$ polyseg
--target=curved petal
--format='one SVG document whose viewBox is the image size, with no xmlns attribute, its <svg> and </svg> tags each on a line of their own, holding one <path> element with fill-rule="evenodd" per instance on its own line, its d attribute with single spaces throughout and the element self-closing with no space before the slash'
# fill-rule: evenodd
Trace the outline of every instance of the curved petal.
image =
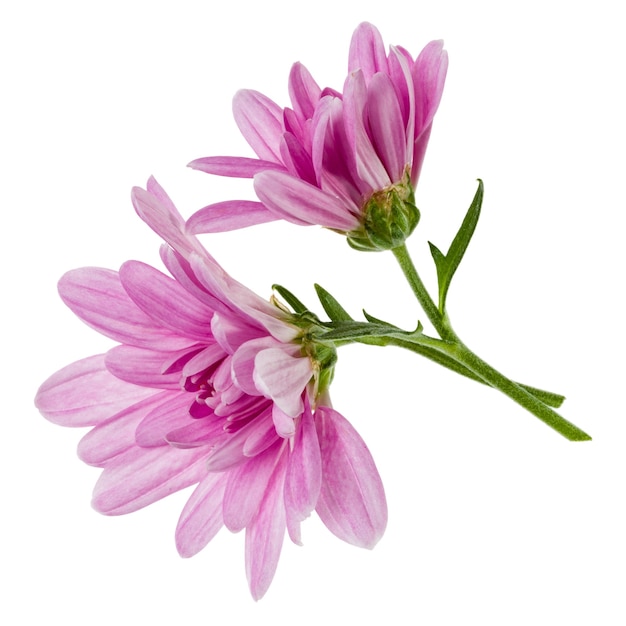
<svg viewBox="0 0 626 626">
<path fill-rule="evenodd" d="M 64 303 L 84 322 L 99 332 L 121 343 L 147 348 L 180 349 L 192 342 L 180 337 L 174 336 L 169 330 L 158 327 L 153 320 L 137 307 L 122 286 L 118 273 L 107 269 L 89 267 L 68 271 L 60 280 L 58 286 L 59 293 Z"/>
<path fill-rule="evenodd" d="M 189 412 L 190 406 L 193 401 L 193 395 L 184 391 L 164 391 L 164 400 L 146 413 L 141 421 L 137 424 L 134 434 L 136 444 L 141 447 L 154 447 L 166 444 L 166 437 L 169 432 L 188 423 L 191 418 Z"/>
<path fill-rule="evenodd" d="M 227 177 L 246 178 L 251 178 L 257 173 L 266 169 L 284 169 L 284 166 L 273 161 L 241 157 L 213 156 L 215 157 L 205 157 L 194 160 L 188 164 L 190 168 L 214 175 L 218 175 Z"/>
<path fill-rule="evenodd" d="M 205 461 L 207 453 L 205 449 L 180 450 L 169 446 L 151 448 L 134 447 L 114 459 L 103 471 L 94 488 L 92 505 L 98 512 L 108 515 L 120 515 L 130 513 L 140 509 L 173 493 L 200 481 L 206 474 Z"/>
<path fill-rule="evenodd" d="M 282 454 L 268 484 L 262 501 L 255 517 L 246 529 L 245 548 L 245 557 L 246 573 L 251 593 L 255 600 L 259 600 L 269 588 L 277 567 L 284 537 L 285 527 L 285 509 L 283 501 L 283 490 L 285 471 L 286 455 Z"/>
<path fill-rule="evenodd" d="M 120 279 L 124 288 L 134 303 L 147 315 L 160 325 L 186 338 L 188 346 L 197 341 L 206 342 L 212 340 L 211 321 L 214 311 L 194 297 L 176 281 L 153 267 L 138 261 L 128 261 L 120 267 Z"/>
<path fill-rule="evenodd" d="M 184 220 L 169 198 L 152 177 L 148 182 L 148 190 L 138 187 L 134 187 L 131 192 L 131 199 L 136 212 L 146 224 L 174 249 L 186 258 L 193 252 L 201 255 L 205 254 L 204 249 L 195 237 L 186 233 Z"/>
<path fill-rule="evenodd" d="M 121 345 L 115 347 L 108 351 L 105 358 L 106 366 L 110 373 L 117 378 L 130 383 L 144 387 L 150 387 L 154 389 L 161 389 L 180 390 L 180 373 L 164 373 L 167 369 L 170 353 L 167 353 Z"/>
<path fill-rule="evenodd" d="M 243 136 L 256 153 L 260 159 L 280 163 L 280 153 L 279 146 L 282 133 L 282 109 L 265 95 L 253 90 L 241 90 L 235 94 L 233 101 L 233 112 L 235 120 Z"/>
<path fill-rule="evenodd" d="M 87 464 L 99 467 L 103 467 L 115 457 L 137 444 L 135 440 L 135 432 L 139 424 L 154 407 L 159 407 L 171 397 L 171 392 L 159 392 L 138 403 L 131 405 L 105 421 L 98 424 L 80 440 L 78 447 L 78 457 Z M 157 445 L 166 445 L 165 439 L 161 439 Z"/>
<path fill-rule="evenodd" d="M 288 88 L 291 101 L 295 111 L 302 121 L 312 118 L 315 110 L 316 105 L 321 95 L 321 90 L 307 69 L 301 63 L 297 62 L 292 66 L 289 77 Z"/>
<path fill-rule="evenodd" d="M 315 508 L 319 497 L 322 481 L 322 463 L 319 442 L 312 413 L 306 401 L 305 410 L 295 435 L 287 469 L 285 484 L 284 496 L 287 518 L 299 523 L 307 518 Z M 290 534 L 294 523 L 289 523 Z M 295 537 L 296 543 L 299 543 L 299 537 Z"/>
<path fill-rule="evenodd" d="M 223 526 L 222 509 L 222 502 L 226 481 L 227 473 L 209 473 L 200 482 L 185 505 L 179 519 L 176 530 L 176 547 L 181 557 L 186 558 L 193 556 L 205 547 Z"/>
<path fill-rule="evenodd" d="M 302 393 L 305 387 L 313 375 L 311 361 L 306 357 L 289 355 L 285 348 L 270 348 L 261 351 L 255 356 L 253 378 L 257 389 L 267 397 L 272 399 L 284 413 L 293 418 L 299 416 L 303 410 Z"/>
<path fill-rule="evenodd" d="M 407 140 L 401 111 L 396 92 L 389 76 L 378 72 L 372 78 L 368 86 L 367 95 L 367 111 L 369 123 L 369 132 L 372 138 L 374 147 L 392 182 L 397 182 L 401 180 L 408 161 L 406 161 L 406 152 Z"/>
<path fill-rule="evenodd" d="M 316 224 L 343 231 L 349 231 L 359 227 L 359 222 L 338 199 L 310 184 L 282 172 L 275 172 L 265 171 L 254 177 L 254 185 L 255 191 L 262 202 L 273 212 L 278 216 L 299 225 L 312 225 Z"/>
<path fill-rule="evenodd" d="M 377 72 L 388 72 L 387 61 L 383 40 L 377 28 L 370 23 L 364 22 L 359 25 L 354 33 L 350 44 L 348 70 L 350 73 L 360 69 L 368 80 Z"/>
<path fill-rule="evenodd" d="M 51 376 L 39 387 L 35 399 L 35 404 L 44 417 L 54 423 L 64 426 L 79 427 L 95 425 L 108 419 L 133 404 L 153 395 L 156 391 L 122 381 L 111 374 L 105 366 L 105 355 L 96 355 L 75 362 L 63 368 Z"/>
<path fill-rule="evenodd" d="M 448 55 L 444 49 L 442 40 L 437 40 L 429 43 L 422 51 L 416 60 L 412 72 L 415 89 L 416 116 L 415 135 L 416 139 L 422 134 L 423 130 L 431 124 L 440 102 L 443 91 L 448 65 Z"/>
<path fill-rule="evenodd" d="M 273 221 L 279 219 L 273 214 L 260 202 L 241 200 L 230 200 L 209 205 L 201 209 L 192 215 L 187 222 L 186 229 L 190 234 L 213 233 L 230 231 Z"/>
<path fill-rule="evenodd" d="M 316 510 L 323 522 L 331 532 L 344 541 L 360 547 L 372 548 L 383 535 L 387 521 L 387 507 L 383 485 L 372 457 L 364 442 L 347 420 L 337 412 L 327 407 L 320 407 L 316 410 L 315 418 L 322 460 L 322 483 Z"/>
</svg>

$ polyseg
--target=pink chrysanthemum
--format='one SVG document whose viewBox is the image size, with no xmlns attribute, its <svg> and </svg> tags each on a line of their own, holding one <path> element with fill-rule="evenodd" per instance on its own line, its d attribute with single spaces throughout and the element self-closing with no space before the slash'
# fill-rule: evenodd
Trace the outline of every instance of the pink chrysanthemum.
<svg viewBox="0 0 626 626">
<path fill-rule="evenodd" d="M 246 571 L 252 596 L 258 600 L 268 589 L 277 565 L 286 528 L 293 542 L 300 543 L 300 523 L 314 510 L 333 534 L 356 546 L 373 547 L 385 531 L 387 512 L 382 483 L 367 447 L 351 425 L 330 405 L 323 373 L 334 364 L 334 349 L 310 343 L 290 312 L 261 299 L 226 274 L 193 236 L 184 234 L 184 221 L 164 191 L 151 178 L 146 190 L 135 188 L 131 197 L 138 213 L 169 245 L 162 246 L 162 259 L 172 277 L 138 261 L 127 261 L 118 272 L 93 267 L 68 272 L 58 283 L 64 302 L 88 325 L 121 343 L 105 354 L 82 359 L 57 372 L 40 387 L 35 403 L 49 420 L 65 426 L 93 426 L 78 446 L 79 457 L 87 463 L 104 468 L 94 490 L 93 506 L 102 513 L 112 515 L 131 513 L 189 485 L 197 485 L 181 514 L 176 531 L 176 546 L 183 557 L 195 555 L 224 525 L 233 532 L 246 529 L 245 552 Z"/>
<path fill-rule="evenodd" d="M 402 47 L 394 47 L 386 54 L 380 33 L 371 24 L 363 23 L 355 31 L 350 46 L 348 74 L 341 94 L 329 88 L 322 90 L 303 66 L 297 62 L 292 68 L 289 80 L 289 91 L 293 108 L 281 108 L 263 94 L 248 89 L 236 93 L 233 105 L 235 119 L 243 135 L 259 158 L 207 157 L 190 162 L 190 167 L 209 173 L 226 176 L 254 178 L 254 188 L 261 202 L 230 201 L 204 207 L 190 218 L 187 226 L 193 233 L 225 231 L 282 218 L 301 225 L 316 224 L 349 234 L 351 243 L 365 249 L 392 248 L 408 236 L 417 223 L 420 214 L 411 206 L 436 110 L 441 99 L 447 68 L 447 55 L 440 40 L 429 43 L 415 60 Z M 368 241 L 364 230 L 375 229 L 374 241 Z M 391 211 L 391 224 L 378 224 Z"/>
</svg>

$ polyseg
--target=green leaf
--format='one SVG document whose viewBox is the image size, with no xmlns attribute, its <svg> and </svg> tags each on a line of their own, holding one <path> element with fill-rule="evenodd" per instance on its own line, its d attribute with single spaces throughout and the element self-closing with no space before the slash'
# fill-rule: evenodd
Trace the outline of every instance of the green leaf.
<svg viewBox="0 0 626 626">
<path fill-rule="evenodd" d="M 314 285 L 321 304 L 331 321 L 352 321 L 351 317 L 347 312 L 331 294 L 318 284 Z"/>
<path fill-rule="evenodd" d="M 448 290 L 453 277 L 463 257 L 475 230 L 480 214 L 484 191 L 482 180 L 478 179 L 478 188 L 470 206 L 458 231 L 451 244 L 446 256 L 433 244 L 429 241 L 430 251 L 436 266 L 439 289 L 439 310 L 441 314 L 445 314 L 445 307 Z"/>
<path fill-rule="evenodd" d="M 299 299 L 283 286 L 276 284 L 272 285 L 272 289 L 278 292 L 281 297 L 290 305 L 294 312 L 299 314 L 306 313 L 308 309 Z"/>
<path fill-rule="evenodd" d="M 415 339 L 422 333 L 422 325 L 418 322 L 416 330 L 407 332 L 385 323 L 378 323 L 351 321 L 334 322 L 331 329 L 321 333 L 316 337 L 322 341 L 358 341 L 363 340 L 369 343 L 371 339 L 377 338 L 376 345 L 384 345 L 393 339 L 402 339 L 406 340 Z"/>
</svg>

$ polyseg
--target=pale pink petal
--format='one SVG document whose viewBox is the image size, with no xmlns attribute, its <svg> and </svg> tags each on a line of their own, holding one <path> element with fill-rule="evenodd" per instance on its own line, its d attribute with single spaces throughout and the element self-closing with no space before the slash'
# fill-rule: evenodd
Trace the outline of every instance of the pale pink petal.
<svg viewBox="0 0 626 626">
<path fill-rule="evenodd" d="M 368 95 L 366 82 L 362 71 L 356 71 L 348 76 L 345 84 L 343 106 L 345 131 L 355 156 L 356 170 L 358 178 L 362 181 L 361 191 L 365 193 L 385 188 L 391 184 L 389 176 L 380 158 L 373 145 L 366 127 L 366 112 Z"/>
<path fill-rule="evenodd" d="M 117 378 L 130 383 L 144 387 L 150 387 L 154 389 L 163 389 L 180 390 L 180 373 L 165 373 L 171 353 L 143 349 L 125 345 L 120 345 L 109 350 L 105 359 L 107 370 Z"/>
<path fill-rule="evenodd" d="M 290 456 L 286 475 L 284 497 L 287 516 L 298 522 L 305 520 L 315 508 L 319 497 L 322 481 L 322 469 L 320 447 L 313 417 L 307 401 L 299 427 L 296 431 Z"/>
<path fill-rule="evenodd" d="M 377 72 L 387 72 L 387 59 L 382 38 L 376 27 L 369 23 L 364 22 L 359 25 L 354 33 L 350 44 L 348 70 L 351 73 L 357 70 L 362 70 L 367 81 Z"/>
<path fill-rule="evenodd" d="M 413 62 L 407 51 L 397 47 L 392 47 L 389 59 L 390 71 L 390 76 L 396 90 L 398 101 L 402 111 L 402 117 L 405 129 L 406 143 L 405 164 L 411 163 L 413 156 L 413 145 L 415 134 L 415 90 L 411 73 L 411 69 Z"/>
<path fill-rule="evenodd" d="M 443 40 L 429 42 L 417 58 L 412 72 L 415 89 L 416 115 L 415 135 L 417 139 L 427 127 L 431 124 L 441 100 L 448 66 L 448 54 L 443 48 Z"/>
<path fill-rule="evenodd" d="M 260 159 L 280 163 L 279 143 L 282 132 L 282 111 L 280 107 L 264 95 L 253 90 L 242 90 L 237 92 L 233 100 L 233 113 L 237 124 L 243 136 L 256 153 Z"/>
<path fill-rule="evenodd" d="M 276 403 L 282 411 L 291 417 L 298 417 L 303 410 L 302 393 L 313 374 L 311 362 L 307 357 L 293 356 L 284 349 L 280 348 L 271 348 L 259 352 L 255 358 L 254 382 L 259 391 Z"/>
<path fill-rule="evenodd" d="M 141 311 L 124 290 L 117 272 L 105 269 L 88 267 L 67 272 L 60 280 L 58 285 L 59 293 L 65 304 L 82 320 L 97 331 L 119 342 L 146 348 L 161 346 L 161 349 L 179 349 L 191 343 L 183 338 L 175 336 L 168 330 L 157 326 L 151 318 Z"/>
<path fill-rule="evenodd" d="M 285 471 L 285 455 L 282 455 L 270 480 L 257 514 L 250 525 L 246 527 L 245 553 L 246 573 L 251 593 L 255 600 L 259 600 L 265 593 L 269 587 L 274 576 L 279 559 L 284 537 L 285 527 L 285 510 L 283 500 L 283 490 Z"/>
<path fill-rule="evenodd" d="M 294 418 L 282 411 L 278 405 L 274 404 L 272 411 L 272 420 L 278 435 L 283 438 L 291 438 L 295 432 L 295 427 Z"/>
<path fill-rule="evenodd" d="M 290 98 L 294 109 L 298 116 L 303 120 L 312 118 L 315 110 L 315 107 L 321 95 L 321 89 L 312 77 L 308 70 L 300 63 L 295 63 L 292 67 L 290 72 L 288 85 Z"/>
<path fill-rule="evenodd" d="M 260 202 L 241 200 L 230 200 L 206 206 L 192 215 L 187 222 L 187 233 L 194 234 L 225 232 L 274 221 L 278 218 L 273 214 Z"/>
<path fill-rule="evenodd" d="M 401 180 L 408 161 L 406 161 L 406 149 L 407 141 L 403 120 L 395 89 L 388 75 L 377 72 L 372 78 L 368 86 L 367 110 L 369 122 L 369 132 L 378 155 L 386 170 L 391 181 L 397 182 Z"/>
<path fill-rule="evenodd" d="M 316 411 L 315 418 L 320 447 L 322 463 L 322 484 L 316 510 L 323 522 L 331 532 L 344 541 L 360 547 L 372 548 L 383 535 L 387 521 L 387 507 L 383 485 L 371 455 L 364 442 L 347 420 L 334 410 L 326 407 L 319 407 Z"/>
<path fill-rule="evenodd" d="M 257 513 L 260 505 L 264 497 L 284 444 L 277 442 L 274 446 L 255 457 L 249 459 L 229 472 L 229 476 L 224 496 L 223 509 L 224 525 L 233 532 L 238 532 L 246 527 Z"/>
<path fill-rule="evenodd" d="M 257 325 L 252 325 L 249 319 L 242 319 L 241 314 L 230 311 L 227 313 L 214 314 L 212 322 L 212 329 L 213 335 L 216 341 L 225 352 L 229 354 L 234 354 L 241 345 L 264 334 L 264 330 Z"/>
<path fill-rule="evenodd" d="M 142 419 L 156 407 L 160 407 L 174 392 L 161 391 L 138 403 L 131 405 L 107 420 L 97 425 L 80 440 L 78 447 L 78 455 L 85 463 L 103 468 L 111 459 L 137 444 L 135 440 L 135 432 Z M 161 439 L 158 445 L 166 445 L 165 439 Z"/>
<path fill-rule="evenodd" d="M 205 449 L 180 450 L 169 446 L 150 448 L 133 448 L 113 459 L 103 471 L 94 488 L 92 505 L 98 512 L 108 515 L 119 515 L 133 512 L 197 482 L 206 475 L 205 459 L 207 454 Z"/>
<path fill-rule="evenodd" d="M 195 448 L 208 445 L 220 440 L 224 431 L 223 426 L 223 420 L 207 418 L 201 418 L 197 419 L 189 419 L 187 423 L 181 427 L 173 430 L 167 434 L 166 439 L 169 444 L 180 449 Z"/>
<path fill-rule="evenodd" d="M 271 410 L 268 410 L 266 414 L 255 419 L 250 428 L 243 447 L 243 454 L 248 457 L 256 456 L 265 450 L 277 440 L 277 434 L 271 416 Z"/>
<path fill-rule="evenodd" d="M 127 407 L 154 394 L 154 389 L 148 389 L 124 382 L 111 374 L 105 366 L 105 355 L 96 355 L 75 362 L 63 368 L 48 378 L 39 388 L 35 398 L 35 404 L 41 413 L 49 420 L 59 425 L 75 427 L 90 426 L 103 422 Z"/>
<path fill-rule="evenodd" d="M 232 374 L 234 382 L 241 390 L 250 395 L 258 395 L 261 393 L 254 382 L 254 369 L 255 365 L 254 361 L 257 354 L 262 350 L 272 347 L 278 347 L 280 344 L 274 338 L 265 336 L 259 338 L 253 339 L 242 344 L 238 347 L 232 358 Z"/>
<path fill-rule="evenodd" d="M 191 419 L 189 412 L 190 406 L 193 401 L 193 394 L 178 390 L 180 391 L 166 391 L 163 402 L 146 413 L 141 421 L 137 426 L 134 435 L 136 444 L 142 447 L 152 447 L 165 445 L 167 433 L 188 423 Z"/>
<path fill-rule="evenodd" d="M 227 473 L 209 473 L 200 482 L 185 505 L 178 522 L 175 535 L 177 549 L 181 557 L 187 558 L 193 556 L 205 547 L 223 526 L 222 511 L 222 500 L 226 483 Z"/>
<path fill-rule="evenodd" d="M 120 279 L 124 288 L 134 303 L 147 315 L 160 325 L 188 339 L 187 343 L 191 344 L 195 341 L 208 341 L 212 338 L 211 331 L 211 321 L 214 311 L 188 293 L 178 282 L 154 268 L 138 261 L 128 261 L 120 267 Z"/>
<path fill-rule="evenodd" d="M 185 224 L 183 218 L 175 208 L 171 201 L 159 187 L 158 188 L 162 193 L 156 194 L 138 187 L 133 187 L 131 194 L 131 199 L 136 211 L 141 218 L 151 228 L 167 243 L 184 257 L 188 257 L 191 253 L 204 254 L 204 249 L 195 237 L 185 233 Z M 148 187 L 155 190 L 156 181 L 150 179 Z"/>
<path fill-rule="evenodd" d="M 275 172 L 265 171 L 254 177 L 254 187 L 258 196 L 265 205 L 278 216 L 299 225 L 318 224 L 326 227 L 344 231 L 349 231 L 358 227 L 359 223 L 340 200 L 312 185 L 283 172 Z"/>
<path fill-rule="evenodd" d="M 242 157 L 215 156 L 196 159 L 188 164 L 190 168 L 214 175 L 242 178 L 251 178 L 257 173 L 266 169 L 285 169 L 282 164 L 271 161 Z"/>
</svg>

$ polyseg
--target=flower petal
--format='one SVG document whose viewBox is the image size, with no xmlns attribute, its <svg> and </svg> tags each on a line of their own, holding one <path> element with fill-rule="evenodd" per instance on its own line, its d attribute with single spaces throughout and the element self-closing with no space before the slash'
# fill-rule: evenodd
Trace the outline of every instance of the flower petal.
<svg viewBox="0 0 626 626">
<path fill-rule="evenodd" d="M 144 387 L 150 387 L 154 389 L 163 389 L 180 390 L 180 372 L 165 373 L 171 353 L 143 349 L 125 345 L 113 347 L 106 355 L 106 367 L 115 377 L 127 382 Z"/>
<path fill-rule="evenodd" d="M 111 374 L 105 366 L 105 355 L 96 355 L 75 362 L 63 368 L 51 376 L 40 386 L 35 398 L 35 404 L 41 413 L 51 422 L 65 426 L 78 427 L 95 425 L 106 420 L 129 406 L 154 394 L 154 389 L 148 389 L 124 382 Z"/>
<path fill-rule="evenodd" d="M 282 455 L 268 484 L 262 501 L 256 516 L 246 529 L 245 552 L 246 573 L 251 593 L 254 599 L 258 600 L 265 594 L 271 583 L 277 567 L 284 537 L 285 527 L 285 510 L 283 500 L 283 490 L 285 471 L 285 455 Z"/>
<path fill-rule="evenodd" d="M 131 405 L 105 421 L 97 425 L 80 440 L 78 447 L 78 456 L 84 462 L 94 466 L 103 467 L 116 456 L 137 445 L 135 438 L 135 432 L 139 424 L 154 407 L 159 407 L 170 397 L 172 392 L 159 392 L 138 403 Z M 158 445 L 166 445 L 165 439 L 161 439 Z"/>
<path fill-rule="evenodd" d="M 320 407 L 316 410 L 315 418 L 322 460 L 322 483 L 316 511 L 329 530 L 342 540 L 360 547 L 372 548 L 383 535 L 387 521 L 387 508 L 383 485 L 371 455 L 364 442 L 347 420 L 337 412 L 327 407 Z"/>
<path fill-rule="evenodd" d="M 187 232 L 193 234 L 226 232 L 273 221 L 279 219 L 273 214 L 260 202 L 241 200 L 230 200 L 206 206 L 192 215 L 187 222 Z"/>
<path fill-rule="evenodd" d="M 275 402 L 284 413 L 293 418 L 299 416 L 303 410 L 302 393 L 313 374 L 311 363 L 307 357 L 293 356 L 284 349 L 278 348 L 269 348 L 258 353 L 255 359 L 254 382 L 259 391 Z"/>
<path fill-rule="evenodd" d="M 227 473 L 209 473 L 200 482 L 185 505 L 179 519 L 176 530 L 176 547 L 181 557 L 186 558 L 193 556 L 205 547 L 223 526 L 222 509 L 222 502 L 226 481 Z"/>
<path fill-rule="evenodd" d="M 320 98 L 321 94 L 321 90 L 307 69 L 301 63 L 297 62 L 292 67 L 290 72 L 288 86 L 290 98 L 296 113 L 302 121 L 312 118 L 315 110 L 316 105 Z"/>
<path fill-rule="evenodd" d="M 266 169 L 285 169 L 282 164 L 271 161 L 242 157 L 214 156 L 216 157 L 205 157 L 194 160 L 188 164 L 190 168 L 211 174 L 229 177 L 246 178 L 251 178 L 257 173 Z"/>
<path fill-rule="evenodd" d="M 253 90 L 239 90 L 233 100 L 233 113 L 237 124 L 243 136 L 259 157 L 263 160 L 280 163 L 280 154 L 279 147 L 282 130 L 282 113 L 281 108 L 266 96 Z"/>
<path fill-rule="evenodd" d="M 135 447 L 116 457 L 103 471 L 94 488 L 92 505 L 98 512 L 108 515 L 121 515 L 136 511 L 179 490 L 198 482 L 206 475 L 205 461 L 206 457 L 206 449 L 181 450 L 168 446 L 150 448 Z"/>
<path fill-rule="evenodd" d="M 353 72 L 360 69 L 368 81 L 376 72 L 384 72 L 388 71 L 386 54 L 384 44 L 380 33 L 376 27 L 369 23 L 365 22 L 359 25 L 353 34 L 350 45 L 348 69 L 349 73 Z"/>
<path fill-rule="evenodd" d="M 211 330 L 211 321 L 214 311 L 189 294 L 178 282 L 154 268 L 138 261 L 128 261 L 120 267 L 120 279 L 124 288 L 134 303 L 147 315 L 160 325 L 188 339 L 187 345 L 192 344 L 196 341 L 210 341 L 212 337 Z"/>
<path fill-rule="evenodd" d="M 255 192 L 268 209 L 280 217 L 299 225 L 309 225 L 318 224 L 326 227 L 343 231 L 349 231 L 358 227 L 359 222 L 338 199 L 312 185 L 283 172 L 273 171 L 266 171 L 255 176 L 254 181 Z"/>
<path fill-rule="evenodd" d="M 193 401 L 193 395 L 184 391 L 165 391 L 162 402 L 146 413 L 136 428 L 134 435 L 136 444 L 142 447 L 152 447 L 165 445 L 167 433 L 188 423 L 191 418 L 189 412 L 190 406 Z"/>
</svg>

